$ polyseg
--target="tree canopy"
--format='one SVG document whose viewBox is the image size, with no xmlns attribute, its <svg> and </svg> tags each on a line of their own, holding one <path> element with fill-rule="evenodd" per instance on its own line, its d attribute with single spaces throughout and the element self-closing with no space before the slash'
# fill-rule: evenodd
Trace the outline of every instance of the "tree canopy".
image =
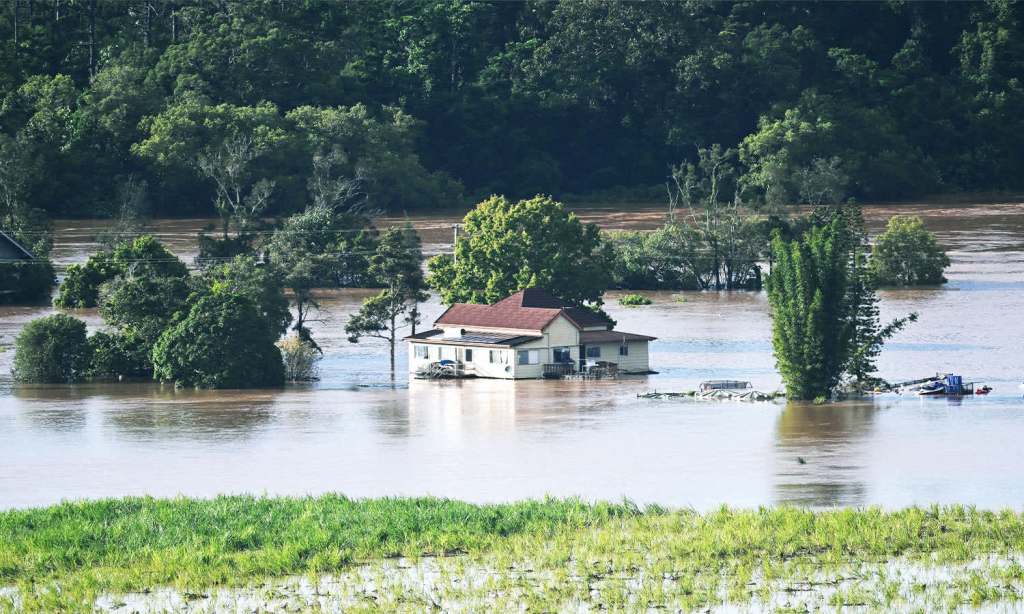
<svg viewBox="0 0 1024 614">
<path fill-rule="evenodd" d="M 877 239 L 872 249 L 870 266 L 878 284 L 896 286 L 932 285 L 945 283 L 944 269 L 949 266 L 950 261 L 944 250 L 939 246 L 934 235 L 925 229 L 921 218 L 912 216 L 894 216 L 888 221 L 886 229 Z"/>
<path fill-rule="evenodd" d="M 364 177 L 372 206 L 400 210 L 461 204 L 461 186 L 476 199 L 495 192 L 522 199 L 541 192 L 555 196 L 662 183 L 670 163 L 696 160 L 694 145 L 736 149 L 751 174 L 747 188 L 770 192 L 768 199 L 803 199 L 822 192 L 800 193 L 799 178 L 825 160 L 859 200 L 904 197 L 928 191 L 1019 188 L 1024 151 L 1017 141 L 1024 125 L 1022 4 L 1003 0 L 966 3 L 902 2 L 646 2 L 570 0 L 555 2 L 361 2 L 248 0 L 16 1 L 0 14 L 0 131 L 26 154 L 25 200 L 55 216 L 94 216 L 109 212 L 112 193 L 130 176 L 146 182 L 156 214 L 212 214 L 219 208 L 235 211 L 261 200 L 271 214 L 301 211 L 312 158 L 336 152 L 346 175 Z M 228 150 L 242 154 L 233 177 L 222 163 Z"/>
<path fill-rule="evenodd" d="M 532 287 L 543 288 L 568 301 L 582 305 L 588 303 L 600 306 L 603 293 L 612 284 L 612 253 L 594 224 L 584 223 L 561 204 L 545 196 L 514 202 L 502 196 L 493 196 L 479 204 L 465 216 L 459 232 L 461 236 L 454 248 L 454 256 L 437 256 L 428 263 L 430 272 L 429 283 L 440 295 L 445 303 L 462 302 L 493 303 L 521 289 Z"/>
<path fill-rule="evenodd" d="M 69 383 L 82 379 L 88 368 L 89 360 L 89 347 L 86 336 L 86 326 L 83 321 L 64 314 L 53 314 L 30 322 L 22 329 L 15 341 L 15 355 L 13 367 L 13 374 L 16 381 L 34 383 Z"/>
<path fill-rule="evenodd" d="M 160 380 L 183 386 L 206 388 L 239 388 L 283 386 L 285 376 L 284 365 L 280 350 L 275 344 L 277 338 L 267 326 L 260 325 L 264 320 L 254 302 L 248 296 L 222 291 L 215 291 L 196 300 L 182 317 L 163 332 L 153 349 L 154 376 Z"/>
<path fill-rule="evenodd" d="M 883 327 L 879 322 L 878 301 L 872 277 L 866 266 L 861 214 L 857 207 L 846 207 L 821 213 L 810 228 L 799 238 L 788 242 L 777 231 L 771 243 L 775 264 L 766 284 L 772 320 L 772 339 L 775 358 L 789 398 L 807 400 L 831 397 L 844 380 L 859 388 L 873 383 L 876 359 L 885 340 L 916 319 L 916 314 L 894 320 Z"/>
</svg>

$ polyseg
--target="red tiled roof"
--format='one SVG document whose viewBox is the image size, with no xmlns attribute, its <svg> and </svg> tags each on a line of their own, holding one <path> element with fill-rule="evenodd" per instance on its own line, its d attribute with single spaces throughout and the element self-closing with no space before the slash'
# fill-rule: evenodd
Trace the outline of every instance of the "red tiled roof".
<svg viewBox="0 0 1024 614">
<path fill-rule="evenodd" d="M 491 305 L 463 304 L 455 303 L 434 323 L 456 326 L 517 329 L 526 330 L 542 330 L 561 313 L 561 309 L 531 308 L 518 307 L 514 305 L 503 305 L 499 303 Z"/>
<path fill-rule="evenodd" d="M 607 325 L 608 321 L 590 310 L 572 306 L 568 303 L 539 288 L 528 288 L 512 295 L 492 305 L 484 305 L 456 303 L 443 313 L 436 323 L 458 326 L 514 329 L 527 330 L 542 330 L 560 314 L 564 314 L 578 328 Z"/>
</svg>

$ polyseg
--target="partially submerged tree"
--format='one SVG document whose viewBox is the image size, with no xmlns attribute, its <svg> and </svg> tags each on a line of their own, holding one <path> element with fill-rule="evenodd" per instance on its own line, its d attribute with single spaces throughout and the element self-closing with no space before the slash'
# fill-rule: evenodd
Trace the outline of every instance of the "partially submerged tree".
<svg viewBox="0 0 1024 614">
<path fill-rule="evenodd" d="M 899 286 L 930 285 L 942 284 L 947 281 L 943 274 L 950 261 L 944 250 L 939 246 L 935 236 L 924 228 L 922 220 L 915 216 L 893 216 L 888 222 L 886 229 L 877 239 L 872 249 L 870 266 L 878 285 Z"/>
<path fill-rule="evenodd" d="M 33 320 L 24 327 L 15 340 L 15 356 L 12 370 L 15 381 L 33 383 L 68 383 L 82 379 L 88 367 L 89 351 L 86 335 L 86 326 L 83 321 L 64 314 L 55 314 Z"/>
<path fill-rule="evenodd" d="M 775 264 L 767 284 L 773 329 L 773 344 L 777 365 L 787 389 L 787 395 L 793 399 L 812 399 L 830 396 L 840 381 L 849 356 L 853 333 L 846 303 L 849 250 L 849 235 L 843 219 L 837 216 L 830 224 L 813 228 L 800 240 L 787 243 L 777 237 L 773 242 Z"/>
<path fill-rule="evenodd" d="M 254 223 L 268 206 L 275 182 L 267 179 L 254 177 L 252 166 L 260 152 L 250 136 L 235 135 L 199 154 L 195 164 L 202 175 L 212 181 L 215 186 L 215 207 L 222 219 L 222 239 L 228 241 L 230 225 L 233 221 L 237 231 L 244 232 Z"/>
<path fill-rule="evenodd" d="M 237 256 L 231 261 L 205 270 L 199 282 L 203 287 L 202 292 L 212 293 L 221 292 L 247 297 L 256 307 L 263 323 L 275 338 L 284 335 L 293 319 L 289 306 L 289 302 L 284 293 L 283 273 L 279 269 L 260 263 L 252 256 Z"/>
<path fill-rule="evenodd" d="M 690 270 L 703 288 L 734 289 L 760 284 L 760 271 L 757 264 L 760 243 L 754 218 L 744 210 L 740 201 L 734 150 L 716 144 L 706 148 L 698 148 L 697 164 L 686 162 L 672 169 L 672 182 L 669 186 L 669 209 L 667 226 L 679 227 L 671 236 L 687 240 L 670 253 Z"/>
<path fill-rule="evenodd" d="M 110 229 L 100 234 L 99 242 L 109 249 L 113 249 L 117 245 L 133 239 L 143 233 L 150 216 L 148 197 L 148 185 L 145 180 L 141 180 L 133 175 L 128 175 L 119 184 L 117 188 L 117 195 L 111 215 L 114 221 Z"/>
<path fill-rule="evenodd" d="M 152 236 L 145 235 L 116 245 L 112 251 L 102 251 L 93 255 L 83 264 L 75 264 L 68 267 L 64 281 L 54 302 L 58 308 L 85 308 L 97 306 L 101 285 L 119 276 L 187 278 L 188 274 L 187 266 Z"/>
<path fill-rule="evenodd" d="M 917 317 L 913 314 L 881 328 L 878 321 L 877 298 L 863 263 L 863 236 L 859 223 L 859 209 L 844 208 L 833 212 L 828 220 L 809 228 L 799 240 L 785 241 L 777 234 L 772 243 L 775 264 L 767 285 L 772 324 L 774 354 L 789 397 L 793 399 L 830 398 L 844 377 L 850 377 L 859 385 L 872 384 L 871 375 L 875 369 L 874 362 L 883 342 Z"/>
<path fill-rule="evenodd" d="M 850 318 L 852 323 L 852 348 L 845 371 L 845 377 L 854 389 L 861 391 L 876 388 L 882 382 L 874 375 L 877 370 L 876 361 L 881 352 L 884 342 L 910 323 L 917 321 L 917 313 L 912 313 L 905 317 L 896 319 L 881 327 L 879 317 L 879 299 L 876 292 L 874 278 L 867 264 L 863 246 L 857 245 L 854 250 L 847 299 L 852 311 Z"/>
<path fill-rule="evenodd" d="M 284 382 L 284 367 L 280 350 L 275 344 L 276 338 L 262 323 L 260 312 L 250 298 L 225 291 L 215 291 L 196 300 L 184 315 L 163 333 L 153 349 L 154 375 L 157 379 L 177 385 L 202 388 L 247 388 L 281 386 Z"/>
<path fill-rule="evenodd" d="M 398 338 L 398 330 L 410 325 L 414 334 L 419 320 L 418 304 L 427 299 L 421 266 L 422 256 L 419 237 L 410 225 L 400 228 L 391 228 L 382 235 L 375 254 L 371 258 L 370 272 L 385 287 L 382 292 L 364 301 L 359 311 L 350 318 L 345 327 L 350 342 L 356 343 L 365 336 L 378 338 L 388 342 L 391 372 L 393 376 L 395 367 L 395 349 Z"/>
<path fill-rule="evenodd" d="M 130 274 L 125 276 L 119 276 L 103 284 L 100 291 L 99 310 L 106 324 L 115 328 L 122 334 L 126 334 L 136 339 L 148 348 L 152 346 L 170 323 L 175 313 L 182 309 L 190 292 L 187 278 Z"/>
<path fill-rule="evenodd" d="M 281 350 L 285 368 L 285 376 L 287 381 L 296 382 L 306 382 L 318 379 L 317 374 L 317 363 L 322 357 L 320 352 L 310 343 L 301 339 L 296 335 L 291 335 L 277 342 L 277 347 Z"/>
<path fill-rule="evenodd" d="M 596 226 L 582 222 L 561 204 L 544 195 L 513 203 L 502 196 L 493 196 L 479 204 L 465 216 L 453 256 L 439 256 L 430 260 L 428 283 L 438 292 L 445 303 L 462 302 L 493 303 L 519 290 L 530 287 L 541 287 L 572 303 L 600 305 L 602 295 L 612 282 L 612 250 L 602 239 Z"/>
</svg>

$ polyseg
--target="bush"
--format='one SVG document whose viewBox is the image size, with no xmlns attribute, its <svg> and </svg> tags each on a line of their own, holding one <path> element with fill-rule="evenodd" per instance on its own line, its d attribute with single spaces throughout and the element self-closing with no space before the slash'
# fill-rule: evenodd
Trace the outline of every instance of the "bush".
<svg viewBox="0 0 1024 614">
<path fill-rule="evenodd" d="M 185 317 L 181 318 L 163 333 L 153 349 L 154 376 L 161 381 L 173 382 L 177 385 L 204 388 L 246 388 L 279 386 L 283 384 L 285 375 L 281 353 L 274 343 L 276 338 L 268 327 L 254 324 L 261 321 L 261 315 L 251 299 L 224 291 L 215 291 L 196 300 Z"/>
<path fill-rule="evenodd" d="M 170 323 L 174 314 L 183 308 L 190 289 L 187 281 L 183 278 L 171 277 L 119 277 L 101 285 L 99 309 L 105 323 L 122 331 L 130 333 L 151 346 Z"/>
<path fill-rule="evenodd" d="M 86 326 L 83 321 L 64 314 L 57 314 L 33 320 L 23 328 L 15 342 L 15 352 L 13 374 L 16 381 L 39 383 L 64 383 L 76 381 L 82 378 L 88 366 L 89 350 L 86 335 Z"/>
<path fill-rule="evenodd" d="M 98 332 L 88 338 L 90 358 L 87 373 L 88 377 L 102 378 L 145 377 L 152 375 L 152 364 L 150 358 L 151 345 L 134 335 L 127 333 L 110 334 L 103 332 Z"/>
<path fill-rule="evenodd" d="M 232 261 L 207 269 L 204 273 L 202 281 L 211 292 L 224 292 L 247 297 L 256 305 L 274 339 L 285 333 L 293 318 L 289 308 L 289 302 L 284 293 L 283 276 L 275 267 L 260 264 L 251 256 L 237 256 Z"/>
<path fill-rule="evenodd" d="M 621 297 L 619 300 L 620 305 L 627 306 L 640 306 L 652 304 L 652 300 L 644 295 L 636 294 L 628 294 Z"/>
<path fill-rule="evenodd" d="M 276 343 L 277 347 L 281 350 L 284 362 L 285 376 L 288 381 L 312 381 L 318 379 L 317 375 L 318 369 L 317 364 L 321 357 L 320 354 L 312 344 L 301 339 L 296 335 L 292 335 Z"/>
<path fill-rule="evenodd" d="M 948 257 L 938 244 L 934 235 L 925 229 L 920 217 L 894 216 L 888 222 L 886 230 L 877 239 L 872 251 L 870 266 L 877 285 L 906 286 L 941 284 L 947 281 L 943 274 L 950 261 Z"/>
<path fill-rule="evenodd" d="M 634 290 L 696 290 L 704 287 L 692 270 L 699 270 L 704 277 L 711 278 L 711 259 L 694 257 L 703 250 L 703 246 L 695 246 L 692 232 L 685 226 L 667 224 L 654 232 L 636 231 L 619 231 L 604 234 L 614 250 L 613 275 L 615 288 Z"/>
<path fill-rule="evenodd" d="M 98 304 L 99 294 L 99 286 L 116 275 L 116 269 L 110 259 L 110 254 L 101 252 L 90 257 L 85 264 L 71 264 L 66 271 L 65 278 L 54 301 L 55 306 L 66 309 L 94 307 Z"/>
<path fill-rule="evenodd" d="M 146 235 L 119 244 L 110 252 L 102 252 L 92 255 L 84 265 L 73 265 L 69 267 L 65 280 L 54 303 L 59 308 L 85 308 L 97 306 L 99 299 L 99 289 L 100 285 L 120 275 L 132 274 L 138 277 L 172 277 L 183 278 L 188 275 L 187 266 L 153 237 Z"/>
</svg>

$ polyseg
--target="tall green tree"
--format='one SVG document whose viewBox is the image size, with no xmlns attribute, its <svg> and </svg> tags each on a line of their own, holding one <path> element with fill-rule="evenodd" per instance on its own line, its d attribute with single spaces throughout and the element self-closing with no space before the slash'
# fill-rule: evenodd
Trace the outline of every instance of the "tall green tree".
<svg viewBox="0 0 1024 614">
<path fill-rule="evenodd" d="M 772 242 L 774 267 L 766 282 L 771 313 L 774 355 L 789 397 L 793 399 L 830 398 L 845 379 L 861 389 L 875 384 L 875 361 L 885 340 L 916 319 L 916 314 L 894 320 L 882 328 L 878 318 L 878 300 L 872 277 L 865 263 L 865 239 L 859 207 L 844 207 L 820 216 L 819 221 L 796 240 L 786 241 L 777 232 Z"/>
<path fill-rule="evenodd" d="M 438 292 L 445 303 L 462 302 L 493 303 L 519 290 L 530 287 L 541 287 L 566 300 L 578 304 L 600 305 L 603 293 L 612 283 L 612 250 L 602 239 L 596 225 L 583 223 L 560 203 L 545 195 L 514 203 L 501 196 L 493 196 L 479 204 L 466 215 L 459 229 L 460 237 L 454 248 L 454 256 L 437 256 L 429 262 L 429 285 Z"/>
<path fill-rule="evenodd" d="M 297 313 L 293 327 L 300 339 L 319 349 L 312 337 L 307 324 L 315 319 L 319 304 L 313 293 L 314 288 L 369 285 L 368 259 L 375 245 L 375 233 L 367 218 L 348 209 L 332 206 L 321 200 L 316 200 L 304 211 L 288 218 L 272 236 L 266 250 L 272 267 L 279 271 L 284 285 L 291 290 Z"/>
<path fill-rule="evenodd" d="M 840 381 L 849 358 L 853 336 L 847 301 L 848 263 L 850 252 L 850 230 L 841 216 L 836 216 L 829 224 L 812 228 L 799 240 L 787 243 L 777 236 L 773 241 L 774 267 L 766 283 L 772 319 L 773 344 L 776 362 L 791 399 L 812 399 L 831 396 Z"/>
<path fill-rule="evenodd" d="M 401 228 L 392 228 L 383 233 L 375 253 L 371 258 L 370 271 L 384 287 L 380 293 L 365 300 L 359 311 L 350 318 L 345 327 L 349 342 L 356 343 L 363 337 L 374 337 L 388 342 L 391 373 L 393 378 L 395 369 L 395 351 L 399 330 L 410 326 L 414 334 L 420 317 L 418 305 L 427 299 L 422 268 L 422 254 L 419 237 L 409 224 Z"/>
</svg>

